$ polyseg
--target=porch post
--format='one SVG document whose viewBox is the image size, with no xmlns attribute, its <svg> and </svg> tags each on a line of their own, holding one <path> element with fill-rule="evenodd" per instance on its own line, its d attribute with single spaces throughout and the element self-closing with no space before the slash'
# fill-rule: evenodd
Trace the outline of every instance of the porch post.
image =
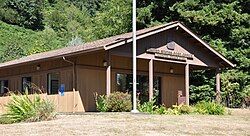
<svg viewBox="0 0 250 136">
<path fill-rule="evenodd" d="M 220 70 L 218 67 L 216 70 L 216 100 L 219 104 L 221 101 L 221 97 L 220 84 Z"/>
<path fill-rule="evenodd" d="M 150 59 L 149 62 L 149 101 L 153 100 L 153 77 L 154 79 L 153 72 L 153 59 Z"/>
<path fill-rule="evenodd" d="M 185 69 L 185 86 L 186 100 L 186 105 L 189 105 L 189 64 L 186 64 Z"/>
<path fill-rule="evenodd" d="M 110 95 L 111 87 L 111 67 L 110 60 L 110 56 L 109 51 L 107 57 L 107 61 L 106 76 L 106 95 L 109 96 Z"/>
</svg>

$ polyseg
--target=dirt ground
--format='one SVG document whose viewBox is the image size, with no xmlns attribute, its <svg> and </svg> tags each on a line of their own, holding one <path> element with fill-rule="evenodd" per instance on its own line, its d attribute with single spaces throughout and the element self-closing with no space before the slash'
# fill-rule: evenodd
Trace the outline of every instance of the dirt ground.
<svg viewBox="0 0 250 136">
<path fill-rule="evenodd" d="M 167 135 L 219 135 L 246 136 L 250 136 L 250 109 L 239 109 L 232 111 L 232 115 L 217 116 L 207 115 L 182 115 L 178 116 L 172 115 L 150 115 L 146 114 L 116 113 L 85 113 L 74 115 L 58 115 L 56 119 L 51 121 L 36 122 L 30 123 L 21 123 L 6 125 L 0 125 L 0 136 L 24 136 L 28 135 L 35 136 L 60 136 L 89 135 L 93 136 L 98 135 L 108 135 L 137 136 L 152 135 L 156 136 Z"/>
</svg>

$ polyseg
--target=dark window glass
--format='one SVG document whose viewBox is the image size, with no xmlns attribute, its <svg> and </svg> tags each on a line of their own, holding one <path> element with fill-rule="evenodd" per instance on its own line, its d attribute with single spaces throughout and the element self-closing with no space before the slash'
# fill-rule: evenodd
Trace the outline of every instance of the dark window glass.
<svg viewBox="0 0 250 136">
<path fill-rule="evenodd" d="M 22 91 L 23 93 L 27 90 L 29 94 L 31 91 L 31 81 L 32 83 L 31 77 L 22 77 Z"/>
<path fill-rule="evenodd" d="M 59 86 L 59 73 L 49 73 L 47 78 L 48 80 L 48 86 L 47 91 L 48 89 L 47 93 L 50 94 L 58 94 Z"/>
<path fill-rule="evenodd" d="M 153 81 L 154 87 L 153 92 L 154 90 L 153 95 L 153 97 L 156 98 L 156 104 L 160 104 L 158 105 L 162 104 L 161 101 L 161 77 L 154 77 L 154 83 Z"/>
<path fill-rule="evenodd" d="M 149 85 L 149 81 L 148 76 L 142 75 L 137 75 L 137 94 L 139 97 L 140 103 L 147 102 L 149 99 L 149 91 L 148 93 Z M 118 73 L 117 75 L 116 73 L 117 83 L 117 91 L 126 92 L 128 92 L 132 94 L 133 85 L 132 82 L 132 74 L 122 74 Z M 161 78 L 159 77 L 154 77 L 154 96 L 156 99 L 156 103 L 159 104 L 161 103 L 161 94 L 160 90 L 161 86 L 160 82 Z"/>
<path fill-rule="evenodd" d="M 0 95 L 3 95 L 7 93 L 8 91 L 8 80 L 0 80 Z"/>
</svg>

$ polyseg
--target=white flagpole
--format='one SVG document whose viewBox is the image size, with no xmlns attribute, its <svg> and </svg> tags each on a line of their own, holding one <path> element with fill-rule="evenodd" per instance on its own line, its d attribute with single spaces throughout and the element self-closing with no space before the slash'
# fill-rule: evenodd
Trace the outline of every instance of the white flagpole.
<svg viewBox="0 0 250 136">
<path fill-rule="evenodd" d="M 137 73 L 136 67 L 137 69 L 136 62 L 136 0 L 133 0 L 133 14 L 132 12 L 133 16 L 132 20 L 133 30 L 133 110 L 130 112 L 134 113 L 138 113 L 140 111 L 138 111 L 136 106 L 137 102 L 136 97 L 136 93 L 137 89 L 136 84 L 137 83 L 136 78 L 136 74 L 137 76 L 136 71 Z"/>
</svg>

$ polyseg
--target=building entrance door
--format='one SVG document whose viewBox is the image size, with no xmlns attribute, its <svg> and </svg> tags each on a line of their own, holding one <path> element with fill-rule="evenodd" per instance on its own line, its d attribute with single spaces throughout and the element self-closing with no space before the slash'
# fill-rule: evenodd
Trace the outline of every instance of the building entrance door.
<svg viewBox="0 0 250 136">
<path fill-rule="evenodd" d="M 139 99 L 140 103 L 143 103 L 149 101 L 149 79 L 147 75 L 137 75 L 137 96 Z M 132 94 L 133 85 L 132 82 L 132 74 L 117 73 L 116 76 L 116 80 L 117 90 L 123 92 L 128 92 L 128 93 Z M 161 77 L 154 77 L 154 97 L 155 101 L 156 99 L 156 104 L 160 104 L 161 102 Z"/>
</svg>

